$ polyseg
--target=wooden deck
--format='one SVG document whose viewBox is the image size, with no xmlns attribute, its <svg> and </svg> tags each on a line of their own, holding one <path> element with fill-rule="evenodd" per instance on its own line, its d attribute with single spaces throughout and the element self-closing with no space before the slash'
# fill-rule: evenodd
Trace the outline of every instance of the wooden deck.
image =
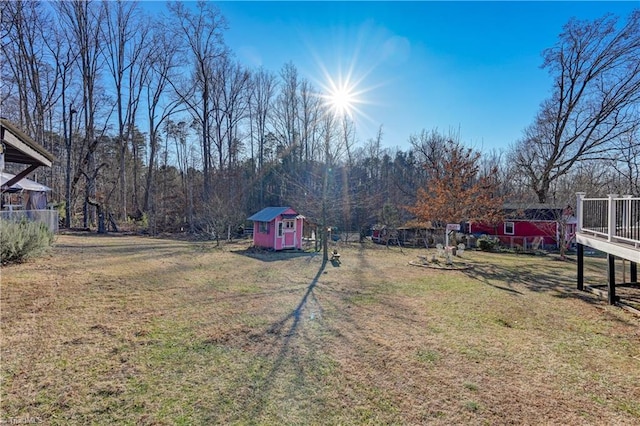
<svg viewBox="0 0 640 426">
<path fill-rule="evenodd" d="M 624 304 L 624 300 L 616 295 L 615 259 L 625 259 L 630 261 L 630 282 L 620 283 L 620 287 L 637 289 L 637 266 L 640 261 L 640 197 L 610 195 L 606 198 L 585 198 L 586 193 L 577 193 L 577 218 L 576 241 L 578 250 L 577 263 L 577 289 L 582 290 L 594 290 L 584 286 L 584 246 L 591 247 L 607 254 L 608 268 L 607 298 L 610 304 Z M 637 298 L 635 293 L 628 297 Z M 603 292 L 598 289 L 598 295 Z"/>
</svg>

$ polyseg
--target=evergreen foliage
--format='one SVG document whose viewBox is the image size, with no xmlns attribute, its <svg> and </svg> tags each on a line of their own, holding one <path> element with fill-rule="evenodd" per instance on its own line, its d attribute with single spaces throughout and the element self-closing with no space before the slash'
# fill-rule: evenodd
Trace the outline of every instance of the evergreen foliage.
<svg viewBox="0 0 640 426">
<path fill-rule="evenodd" d="M 18 222 L 0 220 L 0 261 L 3 265 L 10 263 L 20 263 L 28 259 L 39 255 L 46 251 L 52 244 L 54 236 L 45 224 L 37 222 L 30 222 L 25 220 Z"/>
<path fill-rule="evenodd" d="M 478 238 L 477 243 L 478 247 L 483 251 L 492 251 L 498 246 L 500 241 L 497 237 L 494 237 L 486 235 L 483 235 Z"/>
</svg>

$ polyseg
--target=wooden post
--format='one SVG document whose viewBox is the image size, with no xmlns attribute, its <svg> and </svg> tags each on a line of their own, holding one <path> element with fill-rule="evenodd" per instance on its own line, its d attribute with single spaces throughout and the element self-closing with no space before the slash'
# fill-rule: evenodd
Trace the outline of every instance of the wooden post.
<svg viewBox="0 0 640 426">
<path fill-rule="evenodd" d="M 577 289 L 582 291 L 584 288 L 584 248 L 583 244 L 578 243 L 577 246 Z"/>
<path fill-rule="evenodd" d="M 615 288 L 615 256 L 611 254 L 607 254 L 608 266 L 608 304 L 614 305 L 616 301 Z"/>
<path fill-rule="evenodd" d="M 635 262 L 630 262 L 630 282 L 633 283 L 638 283 L 637 274 L 637 263 Z"/>
</svg>

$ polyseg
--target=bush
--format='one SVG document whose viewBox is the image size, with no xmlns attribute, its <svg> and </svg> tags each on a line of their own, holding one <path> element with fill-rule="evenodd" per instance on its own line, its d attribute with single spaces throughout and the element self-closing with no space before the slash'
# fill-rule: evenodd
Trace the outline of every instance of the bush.
<svg viewBox="0 0 640 426">
<path fill-rule="evenodd" d="M 31 257 L 34 257 L 46 251 L 51 245 L 53 241 L 53 234 L 44 223 L 36 222 L 31 222 L 24 220 L 17 222 L 0 220 L 0 260 L 2 264 L 13 263 L 20 263 Z"/>
<path fill-rule="evenodd" d="M 483 251 L 493 251 L 498 244 L 499 244 L 499 239 L 496 237 L 492 237 L 487 235 L 483 235 L 478 238 L 477 243 L 478 247 Z"/>
</svg>

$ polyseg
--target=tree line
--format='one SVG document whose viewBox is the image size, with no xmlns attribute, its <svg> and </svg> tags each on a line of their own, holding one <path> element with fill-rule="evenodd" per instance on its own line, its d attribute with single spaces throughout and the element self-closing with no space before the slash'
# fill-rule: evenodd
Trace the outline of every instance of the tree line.
<svg viewBox="0 0 640 426">
<path fill-rule="evenodd" d="M 191 7 L 179 2 L 169 2 L 165 14 L 149 15 L 134 1 L 16 1 L 2 3 L 2 71 L 0 90 L 2 113 L 57 157 L 53 169 L 38 171 L 39 179 L 52 188 L 67 227 L 105 227 L 110 217 L 115 222 L 145 219 L 151 232 L 178 231 L 201 232 L 220 237 L 236 229 L 251 213 L 270 205 L 291 205 L 313 221 L 355 231 L 374 224 L 397 225 L 416 216 L 427 219 L 424 207 L 448 195 L 454 201 L 465 198 L 481 205 L 511 201 L 562 204 L 572 203 L 576 190 L 599 196 L 605 193 L 640 194 L 639 162 L 640 152 L 640 10 L 624 18 L 608 15 L 593 21 L 569 20 L 554 45 L 542 52 L 543 66 L 553 78 L 553 88 L 520 138 L 503 151 L 480 152 L 466 146 L 455 131 L 419 130 L 408 136 L 409 149 L 386 148 L 383 125 L 372 140 L 358 141 L 353 120 L 330 109 L 310 81 L 300 75 L 294 63 L 285 63 L 278 71 L 243 66 L 223 40 L 228 22 L 214 3 L 200 1 Z M 489 210 L 459 207 L 471 219 Z"/>
</svg>

